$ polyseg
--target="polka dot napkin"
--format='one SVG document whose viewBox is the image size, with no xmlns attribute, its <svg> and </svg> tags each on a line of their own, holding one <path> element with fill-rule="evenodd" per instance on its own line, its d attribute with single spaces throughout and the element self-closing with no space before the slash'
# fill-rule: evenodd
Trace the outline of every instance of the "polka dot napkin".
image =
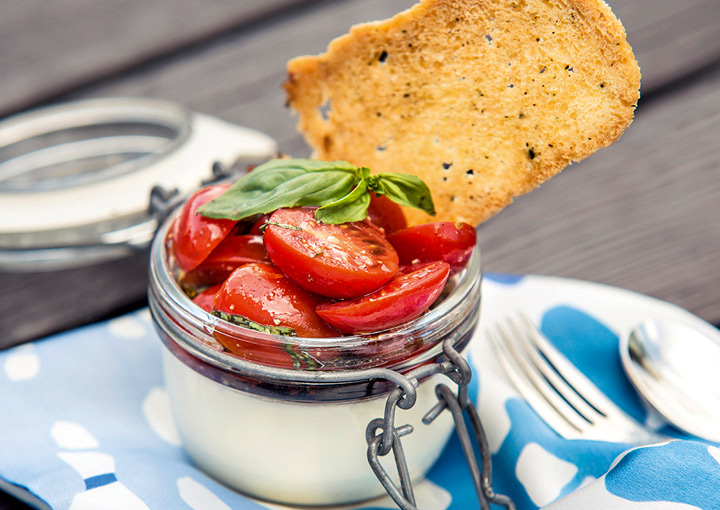
<svg viewBox="0 0 720 510">
<path fill-rule="evenodd" d="M 162 378 L 160 344 L 146 310 L 0 352 L 0 488 L 40 508 L 84 510 L 187 509 L 199 510 L 289 508 L 255 501 L 224 487 L 194 467 L 184 453 L 172 420 Z M 645 409 L 622 372 L 617 353 L 618 336 L 627 324 L 648 314 L 688 314 L 665 303 L 617 289 L 556 278 L 488 275 L 484 283 L 481 325 L 469 351 L 475 374 L 472 396 L 477 402 L 493 455 L 493 480 L 496 491 L 511 497 L 519 508 L 669 510 L 720 509 L 720 447 L 682 434 L 666 426 L 661 430 L 675 439 L 651 447 L 598 441 L 563 439 L 550 429 L 515 391 L 500 370 L 482 332 L 510 310 L 522 309 L 541 325 L 543 332 L 603 391 L 638 421 L 652 427 L 657 419 Z M 415 486 L 419 509 L 477 509 L 476 497 L 457 438 L 453 437 L 427 479 Z M 396 508 L 389 498 L 381 498 L 352 508 Z"/>
</svg>

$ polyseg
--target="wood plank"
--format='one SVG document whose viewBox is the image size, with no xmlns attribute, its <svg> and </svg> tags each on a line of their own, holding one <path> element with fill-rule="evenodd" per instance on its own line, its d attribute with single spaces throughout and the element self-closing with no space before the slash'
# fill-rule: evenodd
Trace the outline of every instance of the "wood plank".
<svg viewBox="0 0 720 510">
<path fill-rule="evenodd" d="M 313 0 L 245 0 L 241 1 L 197 0 L 165 0 L 148 2 L 143 0 L 118 0 L 99 2 L 92 0 L 24 0 L 20 2 L 6 1 L 0 3 L 0 88 L 3 92 L 0 104 L 0 113 L 20 110 L 44 98 L 161 56 L 203 40 L 211 39 L 228 30 L 250 24 L 269 15 Z"/>
<path fill-rule="evenodd" d="M 2 2 L 0 21 L 0 91 L 0 116 L 24 109 L 78 86 L 110 79 L 124 70 L 138 68 L 157 60 L 172 60 L 183 47 L 202 48 L 203 44 L 215 53 L 219 34 L 229 33 L 220 38 L 231 51 L 227 63 L 234 63 L 233 54 L 243 53 L 246 30 L 253 32 L 253 22 L 293 7 L 310 5 L 314 0 L 245 0 L 241 2 L 224 2 L 216 0 L 167 0 L 152 2 L 137 0 L 119 0 L 112 2 L 95 2 L 91 0 L 59 0 L 49 3 L 43 0 L 27 0 L 23 2 Z M 720 18 L 720 3 L 715 0 L 636 0 L 632 2 L 609 0 L 617 15 L 622 19 L 644 73 L 643 91 L 647 93 L 718 58 L 720 51 L 720 39 L 717 35 L 717 23 Z M 406 0 L 387 2 L 353 0 L 349 1 L 319 2 L 315 0 L 316 6 L 307 17 L 290 16 L 283 24 L 287 27 L 302 27 L 310 32 L 303 34 L 304 43 L 315 39 L 314 52 L 323 49 L 330 34 L 340 34 L 348 25 L 347 21 L 357 22 L 386 17 L 414 3 Z M 261 66 L 279 69 L 286 59 L 304 52 L 305 45 L 286 44 L 279 63 L 272 59 Z M 271 26 L 265 33 L 282 43 L 278 26 Z M 326 21 L 321 15 L 331 11 Z M 257 55 L 268 55 L 265 50 Z"/>
<path fill-rule="evenodd" d="M 144 306 L 147 292 L 148 252 L 144 251 L 126 258 L 82 268 L 69 269 L 50 273 L 0 273 L 0 332 L 0 349 L 100 320 Z"/>
<path fill-rule="evenodd" d="M 713 0 L 646 0 L 638 1 L 616 0 L 606 0 L 623 23 L 630 43 L 634 50 L 643 74 L 641 89 L 645 95 L 683 76 L 720 61 L 720 36 L 718 32 L 720 21 L 720 2 Z"/>
</svg>

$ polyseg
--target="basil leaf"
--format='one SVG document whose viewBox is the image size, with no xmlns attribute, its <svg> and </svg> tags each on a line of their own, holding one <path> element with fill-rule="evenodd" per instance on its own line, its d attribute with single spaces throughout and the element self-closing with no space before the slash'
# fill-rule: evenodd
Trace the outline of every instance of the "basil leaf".
<svg viewBox="0 0 720 510">
<path fill-rule="evenodd" d="M 284 336 L 290 336 L 297 337 L 297 334 L 293 328 L 281 326 L 266 326 L 253 321 L 241 315 L 228 314 L 220 311 L 212 311 L 212 315 L 216 316 L 225 321 L 245 328 L 261 332 Z"/>
<path fill-rule="evenodd" d="M 305 195 L 298 203 L 298 205 L 317 206 L 323 206 L 338 200 L 347 195 L 356 187 L 358 180 L 350 174 L 343 174 L 330 171 L 326 171 L 321 174 L 311 174 L 317 176 L 321 179 L 322 187 L 316 192 Z"/>
<path fill-rule="evenodd" d="M 420 209 L 431 215 L 436 214 L 430 191 L 426 184 L 420 179 L 414 175 L 395 173 L 383 173 L 377 175 L 378 191 L 386 196 L 393 201 L 401 205 Z"/>
<path fill-rule="evenodd" d="M 280 208 L 307 205 L 324 205 L 340 199 L 352 191 L 358 180 L 354 173 L 341 170 L 308 171 L 303 169 L 280 167 L 271 167 L 257 173 L 257 168 L 239 180 L 224 193 L 198 210 L 205 217 L 238 220 L 257 214 L 270 213 Z"/>
<path fill-rule="evenodd" d="M 320 363 L 318 361 L 305 351 L 297 349 L 295 345 L 287 343 L 282 345 L 281 349 L 289 355 L 293 362 L 293 368 L 298 369 L 306 368 L 309 369 L 316 369 L 321 367 Z"/>
<path fill-rule="evenodd" d="M 366 181 L 363 178 L 358 185 L 348 194 L 339 200 L 323 206 L 318 209 L 315 214 L 316 219 L 323 223 L 336 224 L 348 222 L 361 221 L 367 217 L 367 212 L 370 202 L 370 195 Z"/>
<path fill-rule="evenodd" d="M 435 211 L 429 189 L 419 178 L 411 175 L 392 173 L 372 175 L 367 167 L 357 167 L 345 161 L 329 162 L 305 159 L 275 159 L 262 164 L 241 178 L 219 197 L 199 208 L 198 213 L 210 218 L 238 220 L 256 215 L 270 213 L 280 208 L 302 206 L 318 206 L 316 220 L 333 224 L 363 220 L 367 215 L 371 192 L 386 196 L 400 205 L 418 208 L 434 215 Z"/>
</svg>

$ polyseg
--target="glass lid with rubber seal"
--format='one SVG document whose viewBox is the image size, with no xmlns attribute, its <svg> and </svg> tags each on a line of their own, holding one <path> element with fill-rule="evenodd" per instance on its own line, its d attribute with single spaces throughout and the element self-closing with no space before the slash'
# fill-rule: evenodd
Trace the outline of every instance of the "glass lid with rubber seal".
<svg viewBox="0 0 720 510">
<path fill-rule="evenodd" d="M 212 170 L 234 167 L 238 169 L 274 156 L 278 147 L 273 139 L 257 131 L 231 124 L 209 116 L 189 111 L 174 103 L 149 99 L 110 98 L 79 101 L 40 109 L 0 121 L 0 270 L 15 272 L 40 272 L 80 266 L 122 257 L 148 246 L 158 226 L 158 219 L 151 209 L 151 197 L 165 199 L 170 195 L 185 196 L 206 182 L 222 177 Z"/>
</svg>

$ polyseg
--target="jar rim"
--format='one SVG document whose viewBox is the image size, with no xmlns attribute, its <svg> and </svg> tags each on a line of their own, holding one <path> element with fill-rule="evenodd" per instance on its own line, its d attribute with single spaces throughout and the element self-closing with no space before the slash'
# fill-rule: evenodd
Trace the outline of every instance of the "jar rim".
<svg viewBox="0 0 720 510">
<path fill-rule="evenodd" d="M 327 338 L 290 337 L 252 330 L 227 322 L 209 313 L 193 303 L 173 277 L 167 254 L 167 238 L 177 211 L 160 226 L 153 242 L 150 255 L 150 280 L 149 297 L 150 309 L 157 326 L 166 331 L 172 329 L 172 341 L 186 352 L 213 366 L 232 372 L 279 381 L 298 381 L 318 382 L 332 373 L 332 382 L 359 380 L 356 372 L 376 368 L 388 368 L 401 371 L 413 368 L 442 354 L 442 343 L 450 333 L 464 339 L 474 327 L 474 318 L 478 313 L 482 275 L 481 256 L 478 240 L 466 268 L 454 276 L 455 286 L 443 300 L 417 319 L 383 331 Z M 226 351 L 213 335 L 219 331 L 223 334 L 242 336 L 243 340 L 265 347 L 286 348 L 289 344 L 297 351 L 316 354 L 330 353 L 341 348 L 344 359 L 336 361 L 325 359 L 320 367 L 300 362 L 291 368 L 273 365 L 257 359 L 246 359 Z M 410 349 L 404 357 L 396 352 L 402 342 L 417 342 L 417 350 Z M 368 352 L 381 352 L 391 350 L 386 356 L 367 356 Z M 363 359 L 356 359 L 348 353 L 360 354 Z"/>
</svg>

